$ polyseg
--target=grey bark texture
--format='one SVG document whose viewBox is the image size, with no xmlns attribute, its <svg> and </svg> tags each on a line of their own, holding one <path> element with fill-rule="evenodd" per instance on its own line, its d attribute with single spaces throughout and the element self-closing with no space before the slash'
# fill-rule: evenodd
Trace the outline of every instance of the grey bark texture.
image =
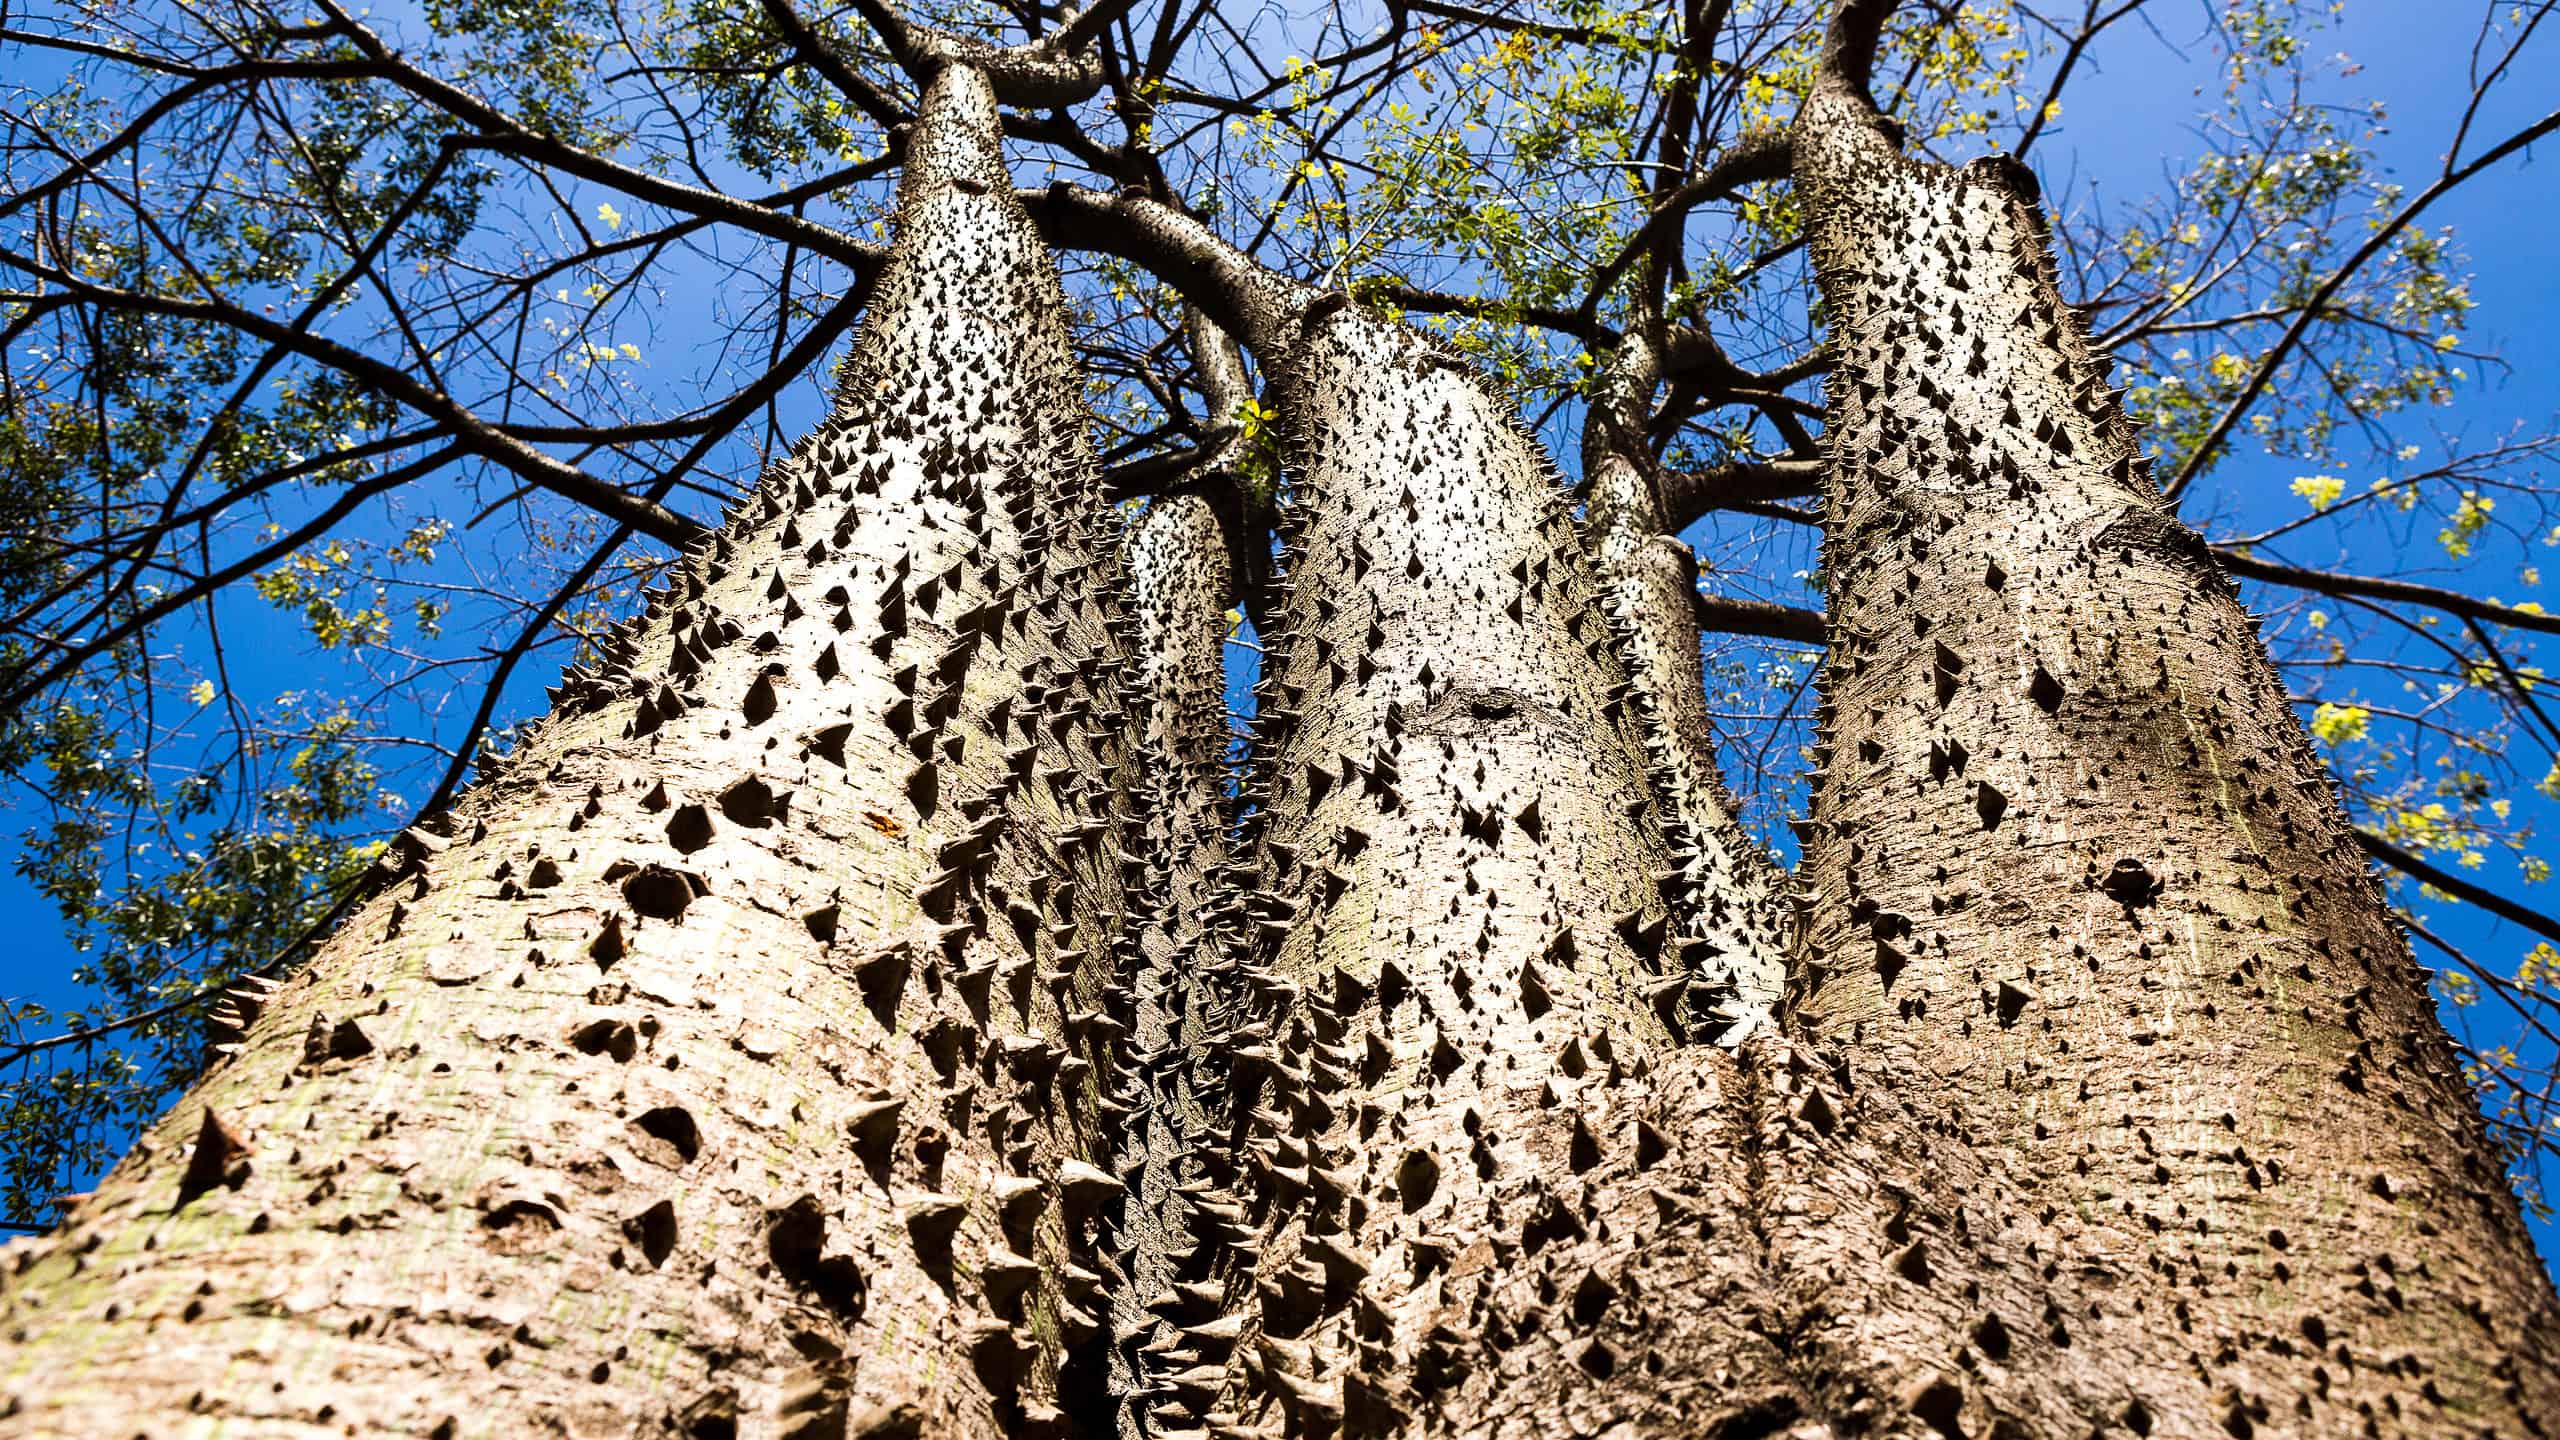
<svg viewBox="0 0 2560 1440">
<path fill-rule="evenodd" d="M 1097 1232 L 1120 1183 L 1090 1164 L 1112 1052 L 1108 988 L 1122 931 L 1117 830 L 1125 626 L 1052 265 L 1005 183 L 992 92 L 973 70 L 944 65 L 927 89 L 901 192 L 897 243 L 828 420 L 697 555 L 594 671 L 573 673 L 554 712 L 439 833 L 411 832 L 385 858 L 392 882 L 290 982 L 243 997 L 245 1038 L 54 1233 L 8 1251 L 0 1323 L 9 1340 L 0 1431 L 14 1435 L 959 1436 L 1058 1432 L 1062 1356 L 1100 1326 Z"/>
<path fill-rule="evenodd" d="M 2060 298 L 2031 179 L 2016 165 L 1926 166 L 1897 154 L 1861 89 L 1887 0 L 1854 0 L 1789 146 L 1835 337 L 1824 495 L 1831 630 L 1796 921 L 1719 801 L 1660 485 L 1636 439 L 1659 359 L 1622 353 L 1597 402 L 1587 531 L 1519 422 L 1466 366 L 1416 332 L 1274 275 L 1143 196 L 1008 191 L 988 74 L 1046 104 L 1090 79 L 1055 46 L 1003 60 L 910 31 L 888 37 L 925 81 L 891 256 L 829 418 L 446 824 L 402 837 L 379 895 L 290 983 L 243 991 L 224 1059 L 55 1234 L 11 1247 L 0 1270 L 0 1435 L 1059 1437 L 1081 1426 L 1181 1437 L 2520 1436 L 2560 1428 L 2560 1316 L 2413 963 L 2227 578 L 2153 490 L 2103 366 Z M 1218 676 L 1235 538 L 1199 494 L 1168 496 L 1111 536 L 1053 275 L 1025 202 L 1176 282 L 1264 362 L 1291 488 L 1250 767 L 1230 801 Z M 1212 392 L 1243 385 L 1231 347 L 1194 326 Z M 1751 1007 L 1787 942 L 1795 979 L 1772 1027 Z"/>
<path fill-rule="evenodd" d="M 1217 1125 L 1226 1107 L 1209 1041 L 1225 1031 L 1233 958 L 1243 937 L 1216 904 L 1243 878 L 1229 867 L 1230 784 L 1224 654 L 1235 590 L 1226 526 L 1200 487 L 1226 484 L 1235 446 L 1231 440 L 1175 493 L 1156 499 L 1130 525 L 1127 546 L 1131 609 L 1138 623 L 1139 703 L 1132 824 L 1145 827 L 1149 868 L 1128 906 L 1138 945 L 1129 1123 L 1117 1149 L 1117 1171 L 1132 1185 L 1121 1235 L 1125 1280 L 1112 1297 L 1110 1375 L 1123 1434 L 1147 1434 L 1154 1399 L 1178 1392 L 1178 1369 L 1164 1358 L 1180 1349 L 1178 1326 L 1157 1307 L 1176 1285 L 1197 1283 L 1194 1201 L 1231 1177 Z M 1235 412 L 1252 394 L 1234 341 L 1194 311 L 1187 327 L 1212 423 Z"/>
<path fill-rule="evenodd" d="M 1819 1113 L 1773 1120 L 1759 1209 L 1796 1353 L 1835 1424 L 1956 1434 L 2529 1435 L 2560 1423 L 2560 1340 L 2552 1297 L 2428 992 L 2235 590 L 2198 538 L 2162 506 L 2106 368 L 2061 300 L 2032 176 L 1999 158 L 1951 169 L 1901 157 L 1862 92 L 1864 40 L 1889 5 L 1861 4 L 1835 29 L 1834 63 L 1797 122 L 1795 172 L 1834 334 L 1825 530 L 1832 636 L 1802 877 L 1811 890 L 1810 994 L 1797 1010 Z"/>
<path fill-rule="evenodd" d="M 1656 465 L 1645 437 L 1651 402 L 1663 370 L 1657 323 L 1641 316 L 1597 376 L 1585 416 L 1582 452 L 1586 542 L 1604 587 L 1604 605 L 1626 648 L 1650 771 L 1674 826 L 1674 855 L 1690 873 L 1680 924 L 1683 932 L 1702 939 L 1702 979 L 1723 981 L 1730 994 L 1712 1017 L 1720 1042 L 1737 1043 L 1770 1027 L 1784 988 L 1794 926 L 1782 871 L 1740 826 L 1717 762 L 1715 729 L 1707 713 L 1697 608 L 1697 558 L 1668 525 Z"/>
</svg>

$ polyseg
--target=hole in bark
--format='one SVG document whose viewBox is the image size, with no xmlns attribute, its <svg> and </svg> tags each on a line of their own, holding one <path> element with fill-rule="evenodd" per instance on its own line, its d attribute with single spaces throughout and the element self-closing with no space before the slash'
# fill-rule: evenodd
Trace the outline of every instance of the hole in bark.
<svg viewBox="0 0 2560 1440">
<path fill-rule="evenodd" d="M 645 1135 L 662 1142 L 674 1150 L 681 1164 L 689 1164 L 698 1156 L 701 1142 L 697 1125 L 689 1111 L 679 1106 L 665 1106 L 646 1111 L 631 1124 Z"/>
</svg>

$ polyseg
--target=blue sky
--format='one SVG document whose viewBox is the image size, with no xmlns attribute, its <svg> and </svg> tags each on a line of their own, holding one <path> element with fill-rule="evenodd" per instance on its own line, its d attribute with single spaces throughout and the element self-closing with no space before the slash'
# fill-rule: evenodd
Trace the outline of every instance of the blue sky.
<svg viewBox="0 0 2560 1440">
<path fill-rule="evenodd" d="M 2557 256 L 2549 238 L 2560 204 L 2549 158 L 2515 162 L 2431 211 L 2427 224 L 2457 227 L 2478 304 L 2469 338 L 2506 362 L 2471 384 L 2454 408 L 2410 423 L 2480 436 L 2517 421 L 2548 427 L 2560 413 L 2560 303 L 2547 277 Z M 2137 33 L 2116 33 L 2071 85 L 2061 120 L 2033 157 L 2057 206 L 2122 205 L 2156 191 L 2204 146 L 2191 127 L 2213 97 L 2195 91 L 2212 80 L 2169 45 Z M 2355 70 L 2325 65 L 2327 93 L 2340 100 L 2381 99 L 2389 104 L 2393 128 L 2379 143 L 2385 158 L 2414 189 L 2430 176 L 2467 90 L 2472 12 L 2454 16 L 2423 0 L 2353 5 L 2335 30 L 2313 35 L 2313 52 L 2349 56 Z M 76 960 L 49 905 L 13 874 L 0 877 L 0 932 L 19 937 L 0 961 L 0 993 L 59 1006 L 79 1003 L 65 977 Z M 224 606 L 222 621 L 236 688 L 261 698 L 312 683 L 308 641 L 293 616 L 249 600 Z M 2250 527 L 2300 514 L 2304 503 L 2289 488 L 2300 467 L 2243 448 L 2189 509 L 2193 519 L 2230 518 Z M 2435 931 L 2488 964 L 2509 968 L 2530 945 L 2520 933 L 2461 905 L 2422 901 L 2418 908 Z M 651 354 L 671 366 L 716 344 L 720 310 L 717 296 L 682 295 L 662 307 L 648 340 Z M 2477 123 L 2492 137 L 2526 117 L 2529 87 L 2513 86 Z M 529 665 L 511 697 L 520 714 L 538 710 L 551 665 Z M 2296 552 L 2287 558 L 2310 564 L 2360 564 L 2387 572 L 2401 567 L 2338 553 Z M 819 391 L 816 377 L 795 388 L 790 409 L 804 425 L 815 414 Z M 2560 822 L 2556 808 L 2524 791 L 2518 798 L 2544 828 Z M 461 721 L 430 704 L 421 726 L 450 737 Z M 1251 654 L 1238 649 L 1230 694 L 1242 707 Z M 2560 1257 L 2560 1227 L 2536 1226 L 2545 1257 Z M 367 522 L 378 534 L 395 534 L 403 522 L 385 514 Z M 15 832 L 28 811 L 0 812 L 0 831 Z M 2484 584 L 2507 601 L 2531 598 L 2518 586 Z M 2256 609 L 2273 609 L 2283 597 L 2252 594 Z M 1552 446 L 1570 470 L 1572 446 Z M 2449 1013 L 2457 1029 L 2475 1017 Z M 2477 570 L 2460 583 L 2484 586 Z"/>
</svg>

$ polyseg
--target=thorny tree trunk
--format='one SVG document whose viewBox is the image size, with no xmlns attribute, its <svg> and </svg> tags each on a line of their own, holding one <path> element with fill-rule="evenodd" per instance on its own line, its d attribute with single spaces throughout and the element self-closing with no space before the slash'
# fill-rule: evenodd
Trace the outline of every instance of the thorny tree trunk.
<svg viewBox="0 0 2560 1440">
<path fill-rule="evenodd" d="M 1713 1370 L 1752 1394 L 1786 1385 L 1770 1346 L 1726 1322 L 1746 1301 L 1749 1250 L 1685 1220 L 1691 1201 L 1649 1192 L 1639 1176 L 1673 1138 L 1714 1159 L 1728 1193 L 1744 1178 L 1711 1075 L 1654 1088 L 1644 1077 L 1665 1054 L 1724 1055 L 1671 1049 L 1689 1008 L 1703 945 L 1670 928 L 1690 877 L 1672 862 L 1626 702 L 1632 692 L 1554 474 L 1517 422 L 1468 370 L 1411 331 L 1271 277 L 1161 206 L 1053 190 L 1051 219 L 1100 217 L 1104 236 L 1178 276 L 1256 349 L 1273 379 L 1292 498 L 1281 524 L 1286 570 L 1260 696 L 1246 827 L 1256 889 L 1221 899 L 1212 934 L 1244 937 L 1206 967 L 1238 1023 L 1220 1037 L 1233 1183 L 1197 1187 L 1184 1283 L 1149 1299 L 1183 1326 L 1180 1344 L 1158 1356 L 1153 1425 L 1309 1434 L 1562 1427 L 1585 1418 L 1574 1392 L 1617 1370 L 1617 1352 L 1578 1341 L 1620 1297 L 1607 1278 L 1640 1255 L 1681 1327 L 1671 1369 Z M 1625 1408 L 1667 1428 L 1695 1410 L 1631 1367 Z"/>
<path fill-rule="evenodd" d="M 1189 770 L 1207 664 L 1152 675 L 1140 750 L 1167 755 L 1145 833 L 1118 834 L 1123 698 L 1136 702 L 1051 273 L 1005 183 L 988 86 L 945 57 L 909 151 L 899 243 L 832 419 L 460 817 L 461 839 L 409 838 L 396 886 L 252 1017 L 237 1051 L 53 1237 L 16 1249 L 6 1300 L 14 1429 L 754 1435 L 1050 1434 L 1087 1398 L 1108 1279 L 1176 1329 L 1113 1313 L 1154 1428 L 1300 1434 L 2544 1434 L 2560 1402 L 2560 1324 L 2424 994 L 2229 585 L 2142 479 L 2125 419 L 2064 306 L 2023 172 L 1919 167 L 1891 152 L 1839 55 L 1801 118 L 1796 165 L 1838 334 L 1827 559 L 1836 627 L 1807 860 L 1814 921 L 1799 1039 L 1680 1047 L 1697 969 L 1721 976 L 1785 926 L 1737 899 L 1741 955 L 1675 928 L 1720 862 L 1673 863 L 1599 586 L 1535 446 L 1471 375 L 1414 333 L 1276 280 L 1155 213 L 1150 258 L 1222 307 L 1275 376 L 1295 494 L 1240 870 L 1213 867 L 1220 802 Z M 1162 564 L 1206 537 L 1167 506 L 1165 539 L 1137 541 L 1159 657 L 1196 654 L 1209 573 Z M 1136 1193 L 1076 1158 L 1132 1117 Z M 1599 476 L 1597 552 L 1638 497 Z M 1137 1030 L 1141 1067 L 1116 1072 L 1114 1036 Z"/>
<path fill-rule="evenodd" d="M 1229 812 L 1224 652 L 1234 585 L 1226 527 L 1202 487 L 1230 484 L 1237 443 L 1232 441 L 1133 521 L 1127 542 L 1130 607 L 1138 626 L 1135 785 L 1130 823 L 1144 826 L 1149 871 L 1128 904 L 1139 947 L 1130 1051 L 1133 1092 L 1120 1097 L 1134 1112 L 1117 1148 L 1118 1172 L 1131 1186 L 1121 1229 L 1123 1282 L 1112 1295 L 1110 1375 L 1122 1435 L 1143 1434 L 1157 1359 L 1179 1342 L 1168 1320 L 1148 1309 L 1148 1301 L 1183 1280 L 1191 1246 L 1184 1184 L 1224 1181 L 1216 1096 L 1207 1092 L 1208 1040 L 1225 1028 L 1201 969 L 1239 938 L 1209 912 L 1214 894 L 1232 893 L 1244 877 L 1227 869 Z M 1213 422 L 1232 415 L 1252 394 L 1234 341 L 1195 311 L 1186 326 Z"/>
<path fill-rule="evenodd" d="M 1230 1051 L 1259 1257 L 1248 1269 L 1260 1322 L 1231 1401 L 1246 1424 L 1283 1416 L 1301 1430 L 1382 1428 L 1435 1388 L 1435 1326 L 1484 1322 L 1477 1285 L 1510 1269 L 1494 1249 L 1556 1204 L 1548 1182 L 1570 1166 L 1571 1124 L 1541 1103 L 1540 1089 L 1639 1066 L 1673 1039 L 1652 1001 L 1678 995 L 1657 881 L 1678 881 L 1655 826 L 1630 823 L 1652 804 L 1617 688 L 1623 684 L 1575 533 L 1543 456 L 1474 376 L 1401 327 L 1320 301 L 1274 371 L 1292 486 L 1281 631 L 1271 637 L 1252 799 L 1261 806 L 1264 892 L 1252 897 L 1261 1005 Z"/>
<path fill-rule="evenodd" d="M 2032 178 L 2012 161 L 1948 169 L 1903 159 L 1865 99 L 1855 26 L 1891 7 L 1868 2 L 1846 16 L 1836 62 L 1798 121 L 1796 175 L 1835 337 L 1825 555 L 1832 623 L 1805 877 L 1812 891 L 1814 988 L 1798 1018 L 1845 1065 L 1813 1073 L 1771 1156 L 1763 1209 L 1777 1282 L 1818 1399 L 1836 1422 L 1968 1434 L 2545 1434 L 2560 1418 L 2560 1337 L 2551 1296 L 2427 992 L 2235 591 L 2200 543 L 2160 502 L 2105 367 L 2060 297 Z"/>
<path fill-rule="evenodd" d="M 1007 186 L 987 82 L 951 65 L 928 87 L 901 191 L 899 238 L 829 420 L 628 630 L 601 674 L 582 674 L 508 767 L 463 803 L 449 840 L 414 831 L 394 850 L 398 878 L 280 990 L 244 997 L 246 1037 L 53 1235 L 12 1249 L 5 1298 L 9 1434 L 795 1435 L 979 1435 L 1052 1429 L 1060 1345 L 1099 1332 L 1091 1218 L 1121 1187 L 1086 1163 L 1112 1024 L 1096 1007 L 1117 937 L 1120 631 L 1112 551 L 1092 544 L 1101 514 L 1053 268 Z"/>
<path fill-rule="evenodd" d="M 1739 826 L 1715 756 L 1714 728 L 1706 712 L 1703 666 L 1695 609 L 1696 556 L 1667 529 L 1644 423 L 1663 363 L 1655 327 L 1640 316 L 1598 377 L 1589 401 L 1583 439 L 1586 539 L 1603 583 L 1606 609 L 1626 646 L 1648 760 L 1674 824 L 1674 852 L 1691 874 L 1684 929 L 1708 941 L 1734 970 L 1732 1001 L 1713 1017 L 1724 1043 L 1736 1043 L 1767 1026 L 1785 983 L 1783 960 L 1792 942 L 1782 872 Z"/>
</svg>

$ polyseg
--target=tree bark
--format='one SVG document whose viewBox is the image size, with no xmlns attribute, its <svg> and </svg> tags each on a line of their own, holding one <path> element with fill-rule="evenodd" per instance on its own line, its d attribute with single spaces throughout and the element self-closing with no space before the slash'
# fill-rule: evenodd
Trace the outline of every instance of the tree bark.
<svg viewBox="0 0 2560 1440">
<path fill-rule="evenodd" d="M 1861 0 L 1834 30 L 1831 65 L 1798 120 L 1794 164 L 1834 336 L 1825 532 L 1832 629 L 1803 878 L 1813 893 L 1812 992 L 1797 1017 L 1824 1049 L 1789 1055 L 1820 1104 L 1767 1113 L 1762 1210 L 1778 1289 L 1821 1408 L 1841 1425 L 1936 1434 L 2543 1434 L 2560 1421 L 2560 1339 L 2552 1297 L 2429 995 L 2233 587 L 2200 540 L 2162 505 L 2100 356 L 2062 302 L 2031 175 L 1997 157 L 1954 169 L 1902 158 L 1862 89 L 1885 1 Z"/>
<path fill-rule="evenodd" d="M 1218 1139 L 1224 1103 L 1207 1042 L 1225 1029 L 1233 961 L 1242 937 L 1233 924 L 1213 923 L 1218 897 L 1236 894 L 1240 875 L 1228 869 L 1229 779 L 1224 650 L 1235 587 L 1228 529 L 1202 488 L 1226 485 L 1236 443 L 1231 439 L 1174 493 L 1155 499 L 1133 523 L 1127 545 L 1131 609 L 1137 622 L 1139 685 L 1134 822 L 1144 820 L 1150 869 L 1129 907 L 1139 946 L 1130 1092 L 1122 1097 L 1135 1114 L 1118 1147 L 1116 1170 L 1132 1184 L 1121 1235 L 1123 1281 L 1112 1296 L 1110 1376 L 1121 1435 L 1139 1437 L 1155 1428 L 1149 1406 L 1175 1384 L 1161 1359 L 1180 1345 L 1172 1319 L 1155 1308 L 1176 1284 L 1199 1282 L 1191 1200 L 1181 1187 L 1224 1186 L 1233 1175 Z M 1213 421 L 1232 414 L 1252 394 L 1234 341 L 1194 311 L 1186 325 Z"/>
<path fill-rule="evenodd" d="M 1783 989 L 1795 925 L 1779 868 L 1739 825 L 1715 754 L 1715 730 L 1706 712 L 1694 553 L 1667 529 L 1653 458 L 1645 437 L 1650 400 L 1662 374 L 1657 319 L 1643 313 L 1601 370 L 1589 401 L 1583 435 L 1586 541 L 1603 584 L 1604 605 L 1626 648 L 1651 776 L 1674 824 L 1674 856 L 1690 873 L 1680 930 L 1705 941 L 1701 979 L 1731 994 L 1710 1019 L 1724 1043 L 1737 1043 L 1770 1026 Z"/>
<path fill-rule="evenodd" d="M 556 709 L 440 835 L 413 830 L 385 857 L 390 883 L 291 981 L 244 998 L 237 1045 L 54 1234 L 12 1247 L 1 1305 L 9 1434 L 986 1436 L 1057 1431 L 1063 1348 L 1099 1328 L 1094 1216 L 1120 1187 L 1090 1163 L 1113 1032 L 1103 1005 L 1121 920 L 1116 829 L 1124 627 L 1054 269 L 1006 184 L 992 92 L 974 70 L 945 64 L 927 87 L 901 190 L 897 243 L 828 420 L 698 554 L 595 670 L 573 672 Z"/>
<path fill-rule="evenodd" d="M 1215 913 L 1251 941 L 1236 968 L 1237 1022 L 1213 1047 L 1226 1057 L 1233 1186 L 1199 1186 L 1191 1222 L 1210 1281 L 1156 1297 L 1183 1332 L 1160 1358 L 1153 1419 L 1162 1429 L 1303 1434 L 1495 1432 L 1621 1414 L 1664 1428 L 1705 1412 L 1737 1419 L 1802 1411 L 1777 1350 L 1746 1323 L 1756 1251 L 1735 1216 L 1747 1176 L 1728 1104 L 1734 1062 L 1714 1049 L 1673 1049 L 1701 946 L 1669 923 L 1688 886 L 1649 790 L 1625 666 L 1557 479 L 1513 415 L 1459 362 L 1411 331 L 1263 271 L 1166 206 L 1057 187 L 1041 199 L 1044 223 L 1141 260 L 1238 333 L 1261 357 L 1282 420 L 1284 581 L 1265 666 L 1242 833 L 1258 888 Z M 1693 1404 L 1657 1378 L 1664 1355 L 1719 1377 Z M 1649 1357 L 1601 1338 L 1608 1326 L 1657 1326 L 1666 1339 Z M 1649 1183 L 1672 1142 L 1692 1158 L 1674 1194 Z"/>
<path fill-rule="evenodd" d="M 1686 1001 L 1703 946 L 1670 925 L 1690 882 L 1649 791 L 1625 658 L 1610 640 L 1599 584 L 1544 456 L 1476 376 L 1419 335 L 1265 271 L 1168 206 L 1060 186 L 1029 198 L 1049 231 L 1137 260 L 1240 335 L 1263 361 L 1281 417 L 1286 579 L 1266 660 L 1243 834 L 1257 887 L 1218 915 L 1252 935 L 1226 1051 L 1235 1185 L 1201 1187 L 1192 1218 L 1209 1281 L 1160 1298 L 1185 1329 L 1161 1363 L 1160 1428 L 1228 1434 L 1821 1434 L 1769 1306 L 1753 1209 L 1756 1078 L 1721 1048 L 1678 1044 L 1672 1022 L 1729 997 Z"/>
</svg>

